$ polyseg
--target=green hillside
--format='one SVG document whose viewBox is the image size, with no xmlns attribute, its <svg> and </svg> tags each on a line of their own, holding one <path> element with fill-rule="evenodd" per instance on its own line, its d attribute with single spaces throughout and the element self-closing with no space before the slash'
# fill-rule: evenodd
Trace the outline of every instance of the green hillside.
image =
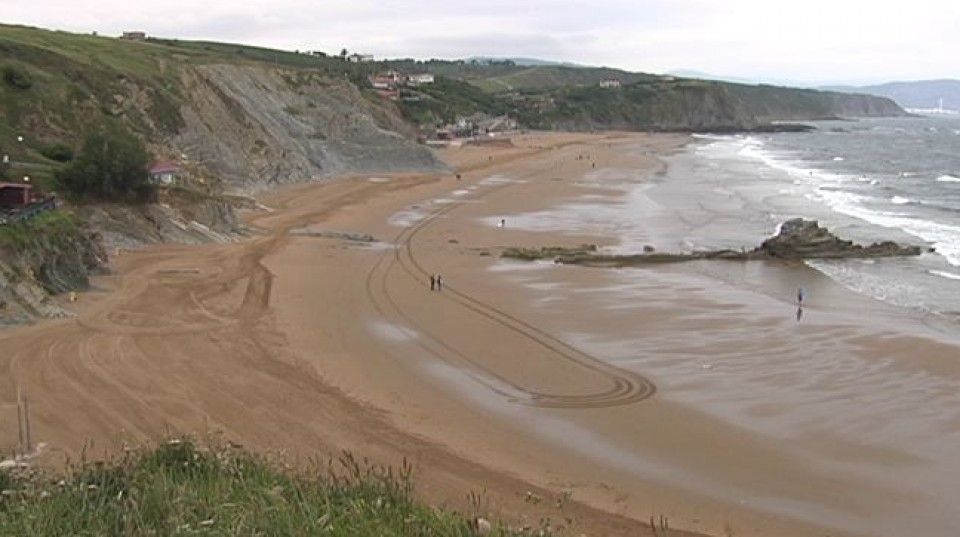
<svg viewBox="0 0 960 537">
<path fill-rule="evenodd" d="M 509 60 L 471 61 L 426 61 L 400 60 L 387 63 L 398 70 L 420 72 L 424 71 L 470 84 L 508 103 L 505 109 L 527 127 L 547 129 L 597 129 L 612 128 L 634 130 L 722 131 L 767 128 L 771 122 L 779 120 L 797 121 L 847 117 L 897 116 L 906 113 L 889 99 L 765 85 L 749 85 L 629 72 L 616 69 L 554 65 L 518 65 Z M 600 87 L 604 81 L 616 81 L 621 87 Z"/>
</svg>

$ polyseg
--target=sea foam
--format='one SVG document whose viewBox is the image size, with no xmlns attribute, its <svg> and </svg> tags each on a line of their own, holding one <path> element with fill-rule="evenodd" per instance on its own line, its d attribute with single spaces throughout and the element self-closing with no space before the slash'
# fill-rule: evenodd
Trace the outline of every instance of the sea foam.
<svg viewBox="0 0 960 537">
<path fill-rule="evenodd" d="M 953 280 L 960 280 L 960 274 L 958 274 L 946 271 L 934 270 L 929 270 L 928 273 L 935 275 L 945 278 Z"/>
</svg>

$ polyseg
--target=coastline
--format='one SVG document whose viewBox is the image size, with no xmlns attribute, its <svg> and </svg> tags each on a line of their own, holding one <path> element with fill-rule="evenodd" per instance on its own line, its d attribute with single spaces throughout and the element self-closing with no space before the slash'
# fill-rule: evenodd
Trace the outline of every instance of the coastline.
<svg viewBox="0 0 960 537">
<path fill-rule="evenodd" d="M 423 365 L 416 355 L 425 351 L 410 340 L 424 337 L 423 330 L 354 326 L 371 315 L 366 311 L 335 331 L 355 334 L 345 338 L 353 342 L 374 339 L 366 343 L 378 350 L 361 352 L 369 360 L 360 368 L 351 354 L 341 352 L 343 363 L 327 359 L 338 352 L 313 352 L 323 356 L 322 368 L 335 384 L 377 407 L 405 410 L 391 412 L 402 427 L 441 441 L 461 453 L 492 453 L 502 471 L 547 485 L 572 490 L 574 495 L 611 512 L 634 513 L 656 504 L 675 526 L 721 535 L 727 525 L 749 535 L 745 528 L 785 535 L 814 535 L 819 531 L 794 521 L 761 514 L 743 506 L 739 516 L 729 514 L 737 509 L 664 482 L 664 474 L 646 464 L 649 476 L 624 485 L 623 468 L 589 462 L 589 450 L 621 457 L 627 466 L 643 463 L 623 453 L 625 445 L 664 456 L 693 440 L 697 445 L 709 441 L 713 433 L 721 434 L 746 454 L 740 466 L 754 466 L 753 475 L 776 474 L 776 463 L 760 464 L 753 455 L 764 450 L 772 461 L 772 447 L 760 448 L 762 438 L 740 443 L 735 432 L 717 433 L 717 426 L 707 416 L 656 398 L 638 403 L 644 419 L 622 409 L 579 410 L 590 415 L 567 424 L 564 411 L 533 414 L 506 409 L 450 366 Z M 515 218 L 506 216 L 506 230 L 496 227 L 499 218 L 512 212 L 552 207 L 583 188 L 575 174 L 593 170 L 589 162 L 578 158 L 584 150 L 568 152 L 560 159 L 575 162 L 560 174 L 552 165 L 555 155 L 548 156 L 546 163 L 529 167 L 548 181 L 549 194 L 544 197 L 544 182 L 510 183 L 493 168 L 476 179 L 499 178 L 487 186 L 511 185 L 500 194 L 483 194 L 483 201 L 460 203 L 457 209 L 417 236 L 417 256 L 423 266 L 442 266 L 447 284 L 472 297 L 490 297 L 507 312 L 522 311 L 523 320 L 536 313 L 525 304 L 536 301 L 518 285 L 508 285 L 488 270 L 501 262 L 479 255 L 480 251 L 505 246 L 505 234 L 513 244 L 577 244 L 586 241 L 612 244 L 611 237 L 538 233 L 510 229 Z M 428 285 L 421 279 L 420 290 L 397 286 L 397 300 L 405 305 L 405 322 L 420 327 L 440 327 L 441 336 L 431 333 L 427 338 L 461 342 L 475 353 L 486 344 L 481 321 L 446 310 L 438 317 L 417 307 L 415 295 Z M 608 433 L 629 423 L 633 436 L 669 423 L 688 422 L 712 434 L 692 437 L 673 426 L 656 435 L 658 439 L 636 442 L 637 436 L 611 445 L 583 440 L 603 433 L 583 427 L 583 421 L 606 420 Z M 514 363 L 498 365 L 526 382 L 538 382 L 538 375 L 556 373 L 538 366 Z M 582 372 L 568 371 L 550 379 L 548 385 L 583 390 L 573 379 Z M 358 221 L 338 218 L 325 224 L 334 229 L 357 229 Z M 299 346 L 304 349 L 323 348 L 325 337 L 306 338 Z M 577 271 L 579 279 L 587 281 L 605 278 L 603 271 Z M 293 283 L 308 279 L 302 271 L 282 280 Z M 309 316 L 298 312 L 286 318 L 292 325 Z M 702 468 L 686 478 L 695 483 L 697 472 L 711 465 L 701 459 Z M 596 195 L 612 193 L 602 186 L 590 189 Z M 655 174 L 662 169 L 655 165 L 640 175 Z M 324 270 L 320 281 L 338 281 Z M 694 515 L 683 512 L 688 505 L 697 505 Z M 516 438 L 522 437 L 527 449 L 517 447 Z M 310 335 L 303 328 L 284 331 Z M 430 294 L 429 308 L 440 307 Z M 643 157 L 653 163 L 658 158 L 649 153 Z M 296 252 L 292 257 L 305 258 L 307 252 Z M 307 293 L 306 286 L 290 293 Z M 282 267 L 271 265 L 271 270 L 283 272 Z M 514 177 L 525 172 L 510 170 Z M 382 229 L 375 237 L 390 233 Z M 495 355 L 483 363 L 499 360 Z M 442 383 L 456 387 L 444 390 Z"/>
<path fill-rule="evenodd" d="M 818 428 L 809 422 L 834 405 L 848 417 L 851 403 L 842 376 L 878 357 L 908 378 L 921 374 L 960 378 L 948 358 L 955 347 L 893 309 L 853 294 L 808 267 L 770 265 L 708 265 L 616 271 L 503 262 L 494 253 L 503 246 L 616 244 L 616 237 L 590 233 L 517 229 L 521 216 L 588 199 L 590 208 L 617 203 L 625 168 L 641 183 L 664 171 L 662 157 L 679 150 L 689 139 L 673 135 L 542 135 L 516 138 L 514 148 L 466 147 L 443 154 L 464 176 L 385 176 L 290 188 L 262 196 L 275 212 L 251 215 L 264 234 L 239 245 L 152 248 L 117 261 L 118 275 L 101 280 L 116 291 L 82 303 L 78 321 L 58 321 L 0 334 L 0 343 L 14 351 L 0 365 L 35 394 L 38 426 L 52 446 L 74 455 L 88 439 L 151 438 L 168 431 L 220 431 L 256 449 L 282 449 L 298 457 L 347 449 L 386 463 L 405 456 L 414 460 L 428 500 L 457 504 L 451 495 L 486 489 L 492 510 L 514 515 L 533 509 L 522 498 L 530 486 L 546 494 L 571 491 L 579 526 L 592 534 L 621 534 L 662 514 L 675 527 L 716 535 L 884 535 L 890 521 L 878 515 L 876 530 L 863 524 L 875 510 L 927 535 L 946 534 L 954 521 L 899 516 L 899 508 L 925 499 L 914 487 L 875 490 L 876 477 L 863 469 L 889 467 L 893 480 L 925 467 L 923 457 L 866 437 L 866 445 L 831 435 L 833 424 Z M 578 401 L 609 390 L 610 376 L 577 360 L 558 360 L 537 330 L 554 346 L 565 344 L 657 385 L 656 396 L 619 405 L 552 408 L 523 403 L 523 393 L 560 392 Z M 368 244 L 289 234 L 297 228 L 369 233 L 380 241 Z M 803 323 L 797 323 L 789 300 L 799 279 L 815 292 Z M 805 411 L 810 399 L 786 399 L 793 384 L 823 388 L 813 413 Z M 441 271 L 448 289 L 430 294 L 425 275 Z M 743 389 L 758 378 L 783 377 L 755 392 Z M 859 361 L 832 367 L 826 359 L 849 354 Z M 752 359 L 775 358 L 772 371 L 760 372 Z M 4 415 L 2 445 L 12 444 L 9 419 Z M 904 350 L 919 350 L 923 361 L 903 361 Z M 186 267 L 198 273 L 164 273 L 161 269 Z M 823 355 L 812 370 L 804 368 L 810 357 Z"/>
</svg>

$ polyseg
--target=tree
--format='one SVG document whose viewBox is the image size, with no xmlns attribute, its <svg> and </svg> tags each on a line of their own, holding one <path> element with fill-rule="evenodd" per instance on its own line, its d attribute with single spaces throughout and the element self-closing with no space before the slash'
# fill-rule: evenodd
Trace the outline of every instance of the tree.
<svg viewBox="0 0 960 537">
<path fill-rule="evenodd" d="M 152 198 L 155 188 L 150 184 L 147 166 L 149 159 L 144 144 L 136 137 L 115 127 L 105 127 L 91 133 L 86 136 L 79 154 L 71 163 L 57 172 L 55 178 L 59 190 L 65 195 L 74 199 L 92 201 L 111 201 L 144 202 Z"/>
</svg>

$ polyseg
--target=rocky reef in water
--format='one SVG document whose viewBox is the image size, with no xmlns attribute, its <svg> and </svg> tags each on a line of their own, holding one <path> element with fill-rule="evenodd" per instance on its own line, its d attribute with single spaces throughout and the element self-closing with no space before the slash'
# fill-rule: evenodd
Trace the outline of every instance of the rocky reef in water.
<svg viewBox="0 0 960 537">
<path fill-rule="evenodd" d="M 841 239 L 825 228 L 819 226 L 818 221 L 795 218 L 783 223 L 778 234 L 764 242 L 750 253 L 754 255 L 785 259 L 863 258 L 913 256 L 922 254 L 923 248 L 913 245 L 901 245 L 893 241 L 884 241 L 865 246 L 855 244 L 851 241 Z"/>
<path fill-rule="evenodd" d="M 734 260 L 792 260 L 894 257 L 920 255 L 925 249 L 915 245 L 902 245 L 892 241 L 884 241 L 865 246 L 838 237 L 827 229 L 819 226 L 818 221 L 795 218 L 783 223 L 777 235 L 768 239 L 752 250 L 732 250 L 728 249 L 697 251 L 686 253 L 668 253 L 656 252 L 647 247 L 644 253 L 629 255 L 607 255 L 595 253 L 593 249 L 581 247 L 569 249 L 558 248 L 516 249 L 505 251 L 503 256 L 529 260 L 553 258 L 556 263 L 604 267 L 619 267 L 709 259 Z M 536 252 L 541 252 L 540 256 L 532 256 Z M 514 251 L 525 255 L 514 255 Z"/>
</svg>

